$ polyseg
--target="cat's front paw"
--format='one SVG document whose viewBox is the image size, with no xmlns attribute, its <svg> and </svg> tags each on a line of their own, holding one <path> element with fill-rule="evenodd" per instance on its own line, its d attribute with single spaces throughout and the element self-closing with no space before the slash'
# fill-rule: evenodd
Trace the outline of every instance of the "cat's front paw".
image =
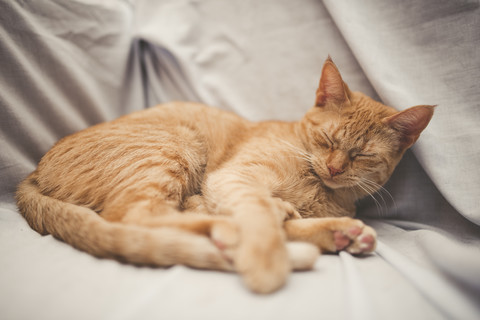
<svg viewBox="0 0 480 320">
<path fill-rule="evenodd" d="M 210 236 L 213 243 L 220 251 L 223 257 L 233 265 L 236 252 L 238 249 L 240 237 L 238 227 L 231 222 L 225 221 L 226 222 L 216 223 L 212 228 Z M 289 242 L 286 244 L 288 253 L 290 268 L 293 270 L 311 270 L 319 254 L 319 250 L 315 245 L 305 242 Z"/>
<path fill-rule="evenodd" d="M 285 243 L 285 237 L 279 230 L 275 231 L 256 232 L 243 237 L 243 242 L 239 230 L 238 226 L 234 224 L 232 220 L 227 220 L 223 221 L 219 221 L 212 226 L 210 236 L 212 241 L 219 250 L 224 259 L 233 265 L 235 270 L 241 274 L 246 285 L 249 289 L 257 293 L 269 293 L 278 289 L 283 286 L 291 270 L 311 270 L 319 254 L 318 248 L 312 244 L 304 242 L 291 242 Z"/>
<path fill-rule="evenodd" d="M 273 292 L 282 287 L 285 283 L 291 269 L 288 252 L 285 245 L 284 237 L 279 234 L 263 235 L 263 237 L 248 238 L 244 238 L 238 247 L 235 257 L 234 262 L 236 270 L 240 273 L 247 287 L 254 292 L 264 294 Z"/>
<path fill-rule="evenodd" d="M 335 230 L 332 230 L 333 234 L 333 240 L 336 251 L 346 251 L 352 254 L 364 254 L 373 252 L 376 247 L 376 233 L 373 228 L 365 225 L 362 221 L 348 218 L 341 218 L 339 222 L 336 226 Z"/>
</svg>

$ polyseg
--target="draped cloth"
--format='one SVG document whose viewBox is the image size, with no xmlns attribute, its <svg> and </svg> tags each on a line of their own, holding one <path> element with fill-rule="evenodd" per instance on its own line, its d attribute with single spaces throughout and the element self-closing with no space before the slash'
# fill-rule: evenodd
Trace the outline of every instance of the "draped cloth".
<svg viewBox="0 0 480 320">
<path fill-rule="evenodd" d="M 478 1 L 396 0 L 335 1 L 173 0 L 104 1 L 76 0 L 26 1 L 0 0 L 0 284 L 0 317 L 7 319 L 297 319 L 480 319 L 480 126 L 480 10 Z M 251 120 L 298 120 L 313 104 L 322 64 L 329 53 L 351 89 L 362 92 L 400 110 L 419 104 L 438 105 L 434 117 L 412 150 L 406 154 L 383 191 L 358 203 L 358 216 L 377 230 L 380 242 L 375 253 L 367 257 L 353 257 L 346 253 L 320 256 L 312 272 L 293 273 L 284 289 L 270 296 L 257 296 L 245 290 L 236 274 L 194 270 L 179 265 L 168 269 L 141 268 L 92 257 L 48 236 L 42 236 L 30 229 L 15 207 L 13 196 L 17 183 L 33 170 L 43 154 L 61 137 L 102 121 L 171 100 L 197 101 L 235 112 Z"/>
</svg>

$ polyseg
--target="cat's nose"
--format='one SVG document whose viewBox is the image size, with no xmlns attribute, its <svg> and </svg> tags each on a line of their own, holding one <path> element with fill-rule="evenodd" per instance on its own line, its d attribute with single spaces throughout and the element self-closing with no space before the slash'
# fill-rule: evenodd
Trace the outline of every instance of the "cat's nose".
<svg viewBox="0 0 480 320">
<path fill-rule="evenodd" d="M 334 166 L 328 166 L 328 169 L 330 174 L 332 178 L 335 176 L 336 176 L 344 172 L 342 169 L 335 168 Z"/>
</svg>

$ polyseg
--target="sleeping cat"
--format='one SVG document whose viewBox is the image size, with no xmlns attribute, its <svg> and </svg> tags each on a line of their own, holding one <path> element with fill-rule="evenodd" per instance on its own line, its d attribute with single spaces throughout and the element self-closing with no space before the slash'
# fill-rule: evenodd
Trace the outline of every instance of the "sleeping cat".
<svg viewBox="0 0 480 320">
<path fill-rule="evenodd" d="M 370 253 L 375 249 L 376 235 L 373 229 L 354 219 L 356 200 L 376 191 L 390 176 L 403 154 L 417 139 L 433 115 L 434 106 L 418 106 L 399 112 L 348 88 L 332 60 L 328 58 L 324 64 L 314 105 L 299 122 L 274 121 L 254 123 L 241 118 L 234 114 L 194 103 L 173 102 L 127 115 L 113 121 L 97 125 L 62 139 L 42 158 L 37 169 L 20 184 L 16 196 L 19 209 L 32 228 L 42 234 L 51 234 L 79 249 L 99 257 L 113 258 L 131 263 L 161 266 L 183 264 L 197 268 L 237 271 L 251 290 L 261 293 L 272 292 L 283 285 L 292 269 L 310 269 L 320 252 L 334 252 L 345 250 L 354 254 Z"/>
</svg>

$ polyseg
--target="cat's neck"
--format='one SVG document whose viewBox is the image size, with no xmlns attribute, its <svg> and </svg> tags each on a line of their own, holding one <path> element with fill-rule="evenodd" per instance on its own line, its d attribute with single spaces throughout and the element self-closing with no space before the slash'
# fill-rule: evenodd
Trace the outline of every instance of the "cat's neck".
<svg viewBox="0 0 480 320">
<path fill-rule="evenodd" d="M 339 189 L 331 190 L 331 196 L 333 201 L 342 207 L 347 211 L 352 213 L 352 216 L 355 212 L 355 203 L 359 198 L 359 194 L 354 192 L 351 188 L 341 188 Z"/>
</svg>

